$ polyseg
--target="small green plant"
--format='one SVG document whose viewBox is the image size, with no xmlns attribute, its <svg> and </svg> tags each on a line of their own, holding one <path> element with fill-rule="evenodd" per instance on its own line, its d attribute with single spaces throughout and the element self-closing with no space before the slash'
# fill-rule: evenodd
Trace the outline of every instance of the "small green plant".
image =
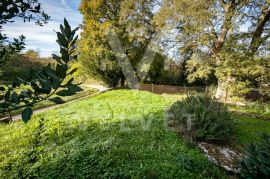
<svg viewBox="0 0 270 179">
<path fill-rule="evenodd" d="M 247 146 L 246 151 L 245 157 L 240 161 L 240 168 L 241 176 L 245 178 L 270 178 L 270 135 L 268 134 L 262 134 L 260 135 L 260 139 L 261 140 L 256 143 L 251 143 L 251 144 Z"/>
<path fill-rule="evenodd" d="M 226 106 L 223 104 L 213 99 L 209 95 L 188 95 L 186 99 L 177 102 L 172 105 L 168 112 L 172 115 L 174 122 L 180 128 L 180 132 L 186 137 L 192 140 L 211 142 L 222 143 L 226 141 L 230 138 L 233 127 L 233 121 L 231 120 L 231 116 Z"/>
</svg>

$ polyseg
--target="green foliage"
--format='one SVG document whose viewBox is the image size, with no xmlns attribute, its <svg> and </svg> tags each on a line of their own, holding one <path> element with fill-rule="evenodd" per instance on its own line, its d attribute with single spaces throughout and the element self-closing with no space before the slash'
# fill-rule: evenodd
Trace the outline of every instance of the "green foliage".
<svg viewBox="0 0 270 179">
<path fill-rule="evenodd" d="M 126 80 L 116 58 L 118 54 L 110 46 L 107 38 L 109 30 L 114 30 L 118 37 L 124 52 L 134 68 L 142 58 L 149 43 L 155 32 L 155 25 L 153 22 L 153 14 L 154 16 L 153 7 L 156 1 L 126 0 L 111 0 L 105 1 L 101 0 L 97 0 L 93 2 L 83 0 L 80 9 L 84 17 L 82 37 L 80 40 L 80 50 L 84 56 L 79 60 L 83 69 L 82 72 L 90 77 L 94 77 L 113 87 L 123 85 Z M 142 82 L 145 79 L 141 79 Z"/>
<path fill-rule="evenodd" d="M 216 84 L 217 79 L 216 78 L 214 73 L 215 71 L 214 67 L 214 63 L 215 63 L 213 58 L 209 58 L 207 55 L 207 54 L 200 52 L 202 53 L 197 52 L 199 53 L 194 53 L 190 59 L 188 60 L 187 61 L 186 68 L 187 68 L 186 72 L 188 75 L 187 79 L 189 83 L 193 83 L 200 80 L 204 81 L 206 85 L 213 84 L 211 85 Z"/>
<path fill-rule="evenodd" d="M 14 53 L 13 55 L 9 55 L 8 60 L 5 61 L 5 63 L 1 64 L 0 73 L 1 83 L 4 84 L 9 84 L 15 81 L 16 81 L 17 76 L 25 80 L 29 79 L 29 75 L 31 70 L 32 69 L 36 71 L 41 70 L 50 63 L 53 66 L 55 66 L 55 62 L 56 61 L 51 58 L 32 58 L 33 56 L 28 55 L 24 54 L 20 54 Z"/>
<path fill-rule="evenodd" d="M 80 40 L 80 51 L 82 52 L 82 56 L 79 59 L 82 69 L 82 75 L 90 77 L 95 78 L 102 81 L 106 84 L 110 86 L 114 87 L 118 85 L 121 78 L 125 79 L 124 78 L 119 65 L 111 49 L 107 40 L 107 33 L 110 28 L 115 25 L 119 26 L 119 19 L 118 17 L 120 12 L 121 0 L 111 1 L 106 1 L 99 0 L 92 2 L 85 0 L 81 2 L 81 12 L 84 16 L 84 24 L 83 28 L 82 37 Z M 121 38 L 126 38 L 121 30 L 117 29 L 118 33 L 121 34 Z M 104 19 L 101 22 L 100 19 Z"/>
<path fill-rule="evenodd" d="M 18 38 L 14 38 L 12 42 L 8 41 L 6 36 L 2 36 L 2 38 L 0 33 L 0 64 L 2 64 L 8 60 L 12 54 L 21 52 L 25 47 L 25 36 L 22 35 Z"/>
<path fill-rule="evenodd" d="M 246 149 L 246 153 L 244 159 L 240 161 L 240 168 L 241 176 L 245 178 L 265 178 L 265 179 L 270 177 L 270 135 L 268 134 L 263 134 L 260 136 L 260 140 L 259 142 L 250 144 Z"/>
<path fill-rule="evenodd" d="M 80 74 L 81 76 L 85 76 L 87 78 L 94 78 L 103 82 L 107 85 L 112 87 L 116 87 L 121 79 L 125 79 L 120 67 L 119 66 L 116 60 L 110 61 L 109 59 L 107 62 L 106 58 L 102 60 L 102 63 L 100 57 L 93 58 L 95 57 L 90 57 L 90 55 L 83 54 L 79 56 L 80 70 Z"/>
<path fill-rule="evenodd" d="M 207 95 L 188 95 L 186 99 L 177 102 L 172 105 L 169 110 L 169 114 L 173 114 L 173 119 L 179 124 L 182 129 L 182 131 L 185 136 L 194 140 L 210 142 L 223 143 L 229 140 L 233 130 L 233 121 L 231 120 L 231 116 L 227 109 L 227 107 L 223 104 L 218 102 Z"/>
<path fill-rule="evenodd" d="M 197 1 L 183 0 L 166 0 L 155 18 L 156 23 L 163 29 L 163 27 L 170 27 L 166 34 L 164 42 L 168 47 L 175 42 L 174 47 L 180 48 L 176 58 L 188 56 L 189 59 L 187 65 L 188 81 L 192 82 L 198 79 L 207 80 L 212 84 L 218 80 L 219 92 L 222 92 L 219 98 L 224 98 L 226 89 L 229 91 L 229 96 L 238 95 L 242 95 L 252 88 L 259 88 L 269 89 L 269 73 L 265 72 L 269 70 L 269 40 L 269 24 L 270 15 L 269 5 L 269 1 L 265 0 L 257 1 L 246 0 L 242 1 L 206 0 Z M 244 25 L 247 30 L 243 30 Z M 258 58 L 264 58 L 259 61 Z"/>
<path fill-rule="evenodd" d="M 26 107 L 22 112 L 21 114 L 22 116 L 23 121 L 26 122 L 31 119 L 31 117 L 33 113 L 33 112 L 32 108 L 28 107 Z"/>
<path fill-rule="evenodd" d="M 152 64 L 151 65 L 149 70 L 145 78 L 145 82 L 149 83 L 158 84 L 163 84 L 165 83 L 166 75 L 164 68 L 165 68 L 165 59 L 166 57 L 160 54 L 156 54 L 156 55 Z"/>
<path fill-rule="evenodd" d="M 41 26 L 47 22 L 48 21 L 50 17 L 42 10 L 41 5 L 38 0 L 24 1 L 26 0 L 2 0 L 0 6 L 0 17 L 1 15 L 0 22 L 0 63 L 3 63 L 7 57 L 9 55 L 13 53 L 19 52 L 23 49 L 24 49 L 25 44 L 24 42 L 25 38 L 22 34 L 18 39 L 14 39 L 13 41 L 9 41 L 7 37 L 3 34 L 2 35 L 3 25 L 14 22 L 13 18 L 23 18 L 24 22 L 34 20 L 37 24 Z"/>
<path fill-rule="evenodd" d="M 21 108 L 26 108 L 22 113 L 22 119 L 26 122 L 31 118 L 32 112 L 31 107 L 37 103 L 48 99 L 56 93 L 60 96 L 68 96 L 76 94 L 76 92 L 80 91 L 81 89 L 72 83 L 74 79 L 72 77 L 67 83 L 66 81 L 69 76 L 75 71 L 71 69 L 72 61 L 76 60 L 77 56 L 74 54 L 76 48 L 75 44 L 77 39 L 76 32 L 78 28 L 72 30 L 66 19 L 64 21 L 64 26 L 60 25 L 61 32 L 56 32 L 58 38 L 57 42 L 59 45 L 61 50 L 60 51 L 61 56 L 53 55 L 53 58 L 57 61 L 55 69 L 49 64 L 40 71 L 36 71 L 32 70 L 30 76 L 29 80 L 24 80 L 20 78 L 15 82 L 11 85 L 7 85 L 3 88 L 3 92 L 0 96 L 1 101 L 0 106 L 0 113 L 10 112 Z M 32 87 L 28 89 L 21 88 L 25 85 L 29 85 Z M 60 91 L 57 91 L 61 88 L 64 88 Z"/>
<path fill-rule="evenodd" d="M 30 49 L 31 50 L 27 50 L 24 54 L 24 56 L 28 57 L 26 58 L 35 59 L 40 59 L 40 52 L 36 50 Z"/>
<path fill-rule="evenodd" d="M 73 103 L 68 104 L 64 106 L 36 116 L 25 125 L 21 122 L 12 123 L 8 125 L 0 124 L 0 170 L 0 178 L 31 178 L 35 177 L 40 178 L 154 178 L 223 178 L 227 174 L 209 162 L 207 158 L 194 148 L 188 148 L 185 144 L 175 133 L 168 130 L 164 127 L 164 110 L 167 106 L 167 99 L 159 95 L 155 95 L 147 92 L 143 92 L 123 90 L 115 90 Z M 152 120 L 150 129 L 146 131 L 142 124 L 149 124 L 148 120 Z M 124 126 L 131 129 L 127 131 L 122 130 Z M 41 117 L 46 120 L 40 121 Z"/>
<path fill-rule="evenodd" d="M 41 5 L 38 0 L 34 0 L 28 1 L 27 2 L 23 0 L 16 0 L 16 2 L 15 2 L 12 0 L 5 0 L 1 2 L 1 12 L 0 10 L 1 17 L 0 24 L 2 25 L 13 21 L 12 19 L 16 17 L 19 17 L 24 19 L 24 21 L 36 20 L 36 23 L 41 24 L 46 23 L 49 18 L 49 16 L 41 9 Z"/>
</svg>

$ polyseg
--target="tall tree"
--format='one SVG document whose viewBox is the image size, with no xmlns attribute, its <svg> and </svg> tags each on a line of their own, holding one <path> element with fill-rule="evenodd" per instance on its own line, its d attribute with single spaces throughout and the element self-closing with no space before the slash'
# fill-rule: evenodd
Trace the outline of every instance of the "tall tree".
<svg viewBox="0 0 270 179">
<path fill-rule="evenodd" d="M 185 0 L 166 0 L 157 20 L 161 26 L 173 24 L 175 29 L 173 32 L 178 32 L 173 42 L 177 43 L 182 51 L 191 50 L 195 56 L 188 62 L 187 66 L 190 70 L 189 80 L 191 81 L 197 78 L 207 78 L 214 70 L 219 82 L 217 93 L 216 97 L 221 98 L 225 97 L 225 90 L 236 91 L 238 83 L 245 87 L 253 83 L 248 79 L 251 75 L 258 76 L 258 71 L 254 70 L 262 64 L 257 63 L 255 59 L 260 55 L 268 51 L 270 23 L 269 20 L 270 10 L 269 3 L 265 0 L 209 0 L 197 0 L 193 1 Z M 202 66 L 191 69 L 195 64 Z M 253 69 L 249 68 L 253 65 Z M 199 56 L 199 58 L 194 58 Z"/>
<path fill-rule="evenodd" d="M 91 1 L 83 0 L 80 9 L 84 17 L 82 37 L 80 41 L 80 47 L 82 54 L 81 63 L 83 67 L 87 71 L 93 76 L 98 77 L 98 78 L 111 86 L 116 86 L 120 83 L 122 86 L 125 81 L 125 77 L 117 61 L 115 52 L 111 48 L 107 38 L 108 31 L 112 29 L 115 31 L 120 41 L 126 56 L 128 57 L 135 68 L 137 63 L 142 57 L 155 31 L 155 25 L 153 22 L 154 11 L 153 10 L 155 3 L 151 0 L 97 0 Z"/>
</svg>

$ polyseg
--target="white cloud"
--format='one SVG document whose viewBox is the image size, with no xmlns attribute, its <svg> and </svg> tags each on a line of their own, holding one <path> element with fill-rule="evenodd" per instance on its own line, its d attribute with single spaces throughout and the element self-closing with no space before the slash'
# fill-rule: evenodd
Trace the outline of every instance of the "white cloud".
<svg viewBox="0 0 270 179">
<path fill-rule="evenodd" d="M 16 38 L 20 35 L 22 35 L 22 34 L 26 36 L 27 40 L 36 41 L 40 42 L 41 43 L 54 43 L 56 38 L 55 33 L 52 29 L 57 29 L 57 26 L 54 24 L 50 23 L 43 27 L 40 27 L 32 24 L 28 24 L 24 26 L 21 25 L 23 24 L 16 24 L 14 23 L 4 28 L 5 33 L 11 38 Z"/>
<path fill-rule="evenodd" d="M 58 31 L 60 23 L 62 23 L 64 18 L 68 18 L 67 19 L 73 28 L 77 26 L 82 22 L 82 16 L 77 9 L 77 11 L 71 10 L 79 7 L 72 7 L 64 0 L 40 0 L 43 10 L 51 16 L 50 22 L 42 27 L 38 26 L 33 22 L 29 23 L 28 22 L 24 23 L 21 19 L 15 21 L 14 23 L 8 24 L 4 27 L 4 32 L 8 37 L 12 38 L 16 38 L 22 34 L 26 36 L 26 45 L 27 43 L 26 49 L 39 49 L 42 56 L 48 56 L 49 52 L 58 50 L 56 42 L 56 35 L 54 30 Z M 78 2 L 75 4 L 79 4 L 80 0 L 72 0 Z"/>
<path fill-rule="evenodd" d="M 65 8 L 71 11 L 73 11 L 69 5 L 67 4 L 66 0 L 61 0 L 62 3 Z"/>
</svg>

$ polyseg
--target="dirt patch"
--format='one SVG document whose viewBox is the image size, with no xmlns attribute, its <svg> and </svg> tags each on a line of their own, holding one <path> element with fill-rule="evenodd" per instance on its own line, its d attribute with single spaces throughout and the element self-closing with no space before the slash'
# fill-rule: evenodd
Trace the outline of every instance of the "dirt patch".
<svg viewBox="0 0 270 179">
<path fill-rule="evenodd" d="M 203 152 L 205 156 L 207 156 L 208 159 L 214 163 L 222 167 L 226 170 L 230 172 L 237 173 L 239 173 L 238 163 L 237 162 L 242 158 L 242 154 L 228 147 L 223 147 L 212 144 L 204 143 L 205 142 L 200 142 L 199 141 L 198 146 Z"/>
<path fill-rule="evenodd" d="M 226 146 L 220 146 L 213 144 L 202 142 L 197 142 L 196 144 L 198 147 L 209 160 L 217 165 L 222 167 L 223 168 L 227 171 L 233 174 L 237 174 L 239 173 L 238 162 L 243 156 L 240 152 L 230 147 Z M 186 136 L 183 132 L 183 128 L 181 124 L 180 124 L 172 118 L 168 118 L 168 121 L 167 119 L 169 129 L 175 132 L 180 136 L 186 138 L 190 136 Z"/>
</svg>

